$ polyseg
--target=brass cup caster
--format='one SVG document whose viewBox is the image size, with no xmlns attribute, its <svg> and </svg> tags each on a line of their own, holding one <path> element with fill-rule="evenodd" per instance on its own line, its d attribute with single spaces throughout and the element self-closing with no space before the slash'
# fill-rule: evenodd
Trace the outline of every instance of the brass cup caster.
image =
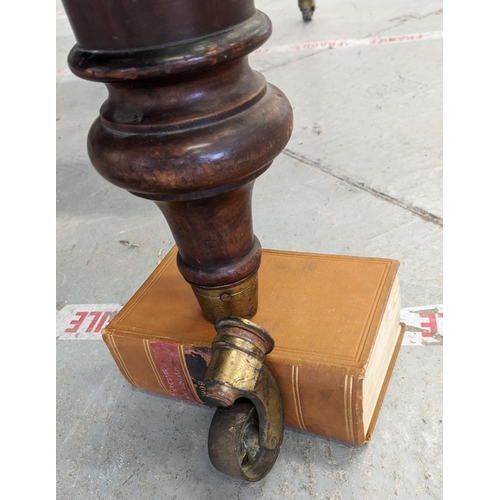
<svg viewBox="0 0 500 500">
<path fill-rule="evenodd" d="M 300 9 L 302 13 L 302 17 L 304 22 L 312 21 L 313 14 L 315 10 L 315 0 L 299 0 L 298 4 Z"/>
<path fill-rule="evenodd" d="M 233 477 L 253 482 L 261 480 L 272 468 L 278 456 L 283 437 L 284 426 L 283 403 L 277 383 L 270 371 L 263 363 L 265 355 L 272 351 L 275 343 L 269 333 L 258 325 L 248 320 L 236 317 L 223 317 L 216 321 L 215 326 L 217 333 L 212 346 L 213 356 L 205 377 L 207 402 L 219 406 L 213 418 L 209 432 L 208 443 L 209 457 L 214 467 L 221 472 Z"/>
</svg>

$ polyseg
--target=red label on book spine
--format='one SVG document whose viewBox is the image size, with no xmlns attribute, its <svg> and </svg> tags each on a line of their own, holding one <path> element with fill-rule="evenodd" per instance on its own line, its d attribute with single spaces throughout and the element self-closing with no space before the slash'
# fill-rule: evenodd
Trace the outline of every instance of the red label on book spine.
<svg viewBox="0 0 500 500">
<path fill-rule="evenodd" d="M 152 355 L 160 375 L 169 393 L 174 397 L 190 401 L 197 402 L 192 392 L 184 371 L 183 365 L 180 358 L 179 350 L 179 346 L 173 343 L 163 342 L 153 342 L 150 344 Z"/>
</svg>

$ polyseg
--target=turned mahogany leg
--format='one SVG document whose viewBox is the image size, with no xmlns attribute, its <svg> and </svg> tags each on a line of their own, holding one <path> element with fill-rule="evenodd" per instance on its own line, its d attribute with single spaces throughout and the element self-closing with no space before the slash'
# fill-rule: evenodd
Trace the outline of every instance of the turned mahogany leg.
<svg viewBox="0 0 500 500">
<path fill-rule="evenodd" d="M 154 201 L 165 216 L 178 246 L 177 268 L 192 287 L 206 319 L 214 323 L 218 333 L 213 345 L 214 354 L 207 373 L 207 392 L 213 404 L 225 407 L 216 413 L 209 435 L 210 458 L 216 468 L 235 477 L 255 482 L 265 476 L 276 460 L 283 435 L 283 404 L 277 383 L 262 362 L 275 343 L 264 329 L 248 320 L 257 310 L 257 273 L 261 258 L 261 246 L 253 233 L 251 207 L 252 191 L 255 179 L 265 171 L 285 146 L 292 132 L 292 112 L 287 98 L 248 65 L 248 54 L 265 42 L 271 33 L 271 22 L 250 0 L 85 0 L 63 0 L 77 43 L 68 56 L 70 68 L 78 77 L 106 84 L 109 94 L 89 132 L 88 151 L 92 164 L 104 178 L 138 196 Z M 242 446 L 249 450 L 252 460 L 244 460 L 241 455 Z"/>
<path fill-rule="evenodd" d="M 252 0 L 182 0 L 108 0 L 62 0 L 77 41 L 68 58 L 71 70 L 79 77 L 107 85 L 109 95 L 88 135 L 88 151 L 92 164 L 104 178 L 138 196 L 154 201 L 165 216 L 178 247 L 178 269 L 193 288 L 206 319 L 213 322 L 219 317 L 231 315 L 251 318 L 257 310 L 257 272 L 261 257 L 260 243 L 253 233 L 251 207 L 252 190 L 255 179 L 267 169 L 289 140 L 292 129 L 292 110 L 285 95 L 248 66 L 248 54 L 264 43 L 272 33 L 270 19 L 256 9 Z"/>
</svg>

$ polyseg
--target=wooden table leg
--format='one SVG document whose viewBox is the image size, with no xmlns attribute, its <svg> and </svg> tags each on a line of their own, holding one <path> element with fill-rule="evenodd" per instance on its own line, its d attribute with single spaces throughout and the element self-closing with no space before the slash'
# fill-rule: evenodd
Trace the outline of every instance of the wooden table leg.
<svg viewBox="0 0 500 500">
<path fill-rule="evenodd" d="M 213 322 L 219 317 L 230 315 L 251 318 L 257 310 L 257 272 L 261 257 L 261 247 L 253 232 L 251 206 L 252 191 L 255 179 L 263 173 L 285 146 L 291 135 L 293 118 L 290 104 L 282 92 L 249 67 L 247 55 L 263 44 L 271 35 L 271 23 L 267 16 L 256 9 L 252 0 L 182 0 L 109 0 L 62 0 L 77 41 L 68 58 L 71 71 L 81 78 L 105 84 L 110 94 L 89 132 L 88 151 L 92 164 L 104 178 L 138 196 L 154 201 L 165 216 L 178 246 L 178 269 L 193 288 L 206 319 Z"/>
</svg>

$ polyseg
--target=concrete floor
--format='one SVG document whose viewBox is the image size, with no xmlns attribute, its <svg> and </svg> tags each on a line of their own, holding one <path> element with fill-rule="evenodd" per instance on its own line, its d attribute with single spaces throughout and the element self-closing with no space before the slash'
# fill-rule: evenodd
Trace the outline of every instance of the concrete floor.
<svg viewBox="0 0 500 500">
<path fill-rule="evenodd" d="M 254 230 L 265 248 L 399 259 L 403 308 L 442 304 L 442 24 L 441 0 L 385 0 L 363 2 L 318 0 L 313 22 L 304 24 L 294 0 L 256 0 L 256 5 L 272 19 L 275 31 L 265 47 L 277 49 L 250 58 L 251 65 L 285 93 L 294 107 L 295 129 L 286 149 L 256 184 L 254 195 Z M 249 485 L 222 475 L 212 468 L 207 453 L 207 434 L 213 410 L 136 390 L 123 379 L 102 341 L 57 340 L 57 499 L 268 499 L 439 499 L 443 497 L 442 442 L 442 346 L 403 346 L 370 444 L 360 448 L 286 428 L 282 451 L 272 472 L 263 481 Z M 86 153 L 86 134 L 107 94 L 103 85 L 81 81 L 66 71 L 66 57 L 75 40 L 58 0 L 57 47 L 57 310 L 68 304 L 124 304 L 155 268 L 160 250 L 164 253 L 174 244 L 171 234 L 156 205 L 110 185 L 93 170 Z M 350 39 L 352 45 L 338 50 L 286 49 L 292 44 Z M 370 37 L 386 43 L 391 35 L 401 37 L 392 43 L 365 44 Z M 417 41 L 405 42 L 403 35 L 430 34 Z"/>
</svg>

